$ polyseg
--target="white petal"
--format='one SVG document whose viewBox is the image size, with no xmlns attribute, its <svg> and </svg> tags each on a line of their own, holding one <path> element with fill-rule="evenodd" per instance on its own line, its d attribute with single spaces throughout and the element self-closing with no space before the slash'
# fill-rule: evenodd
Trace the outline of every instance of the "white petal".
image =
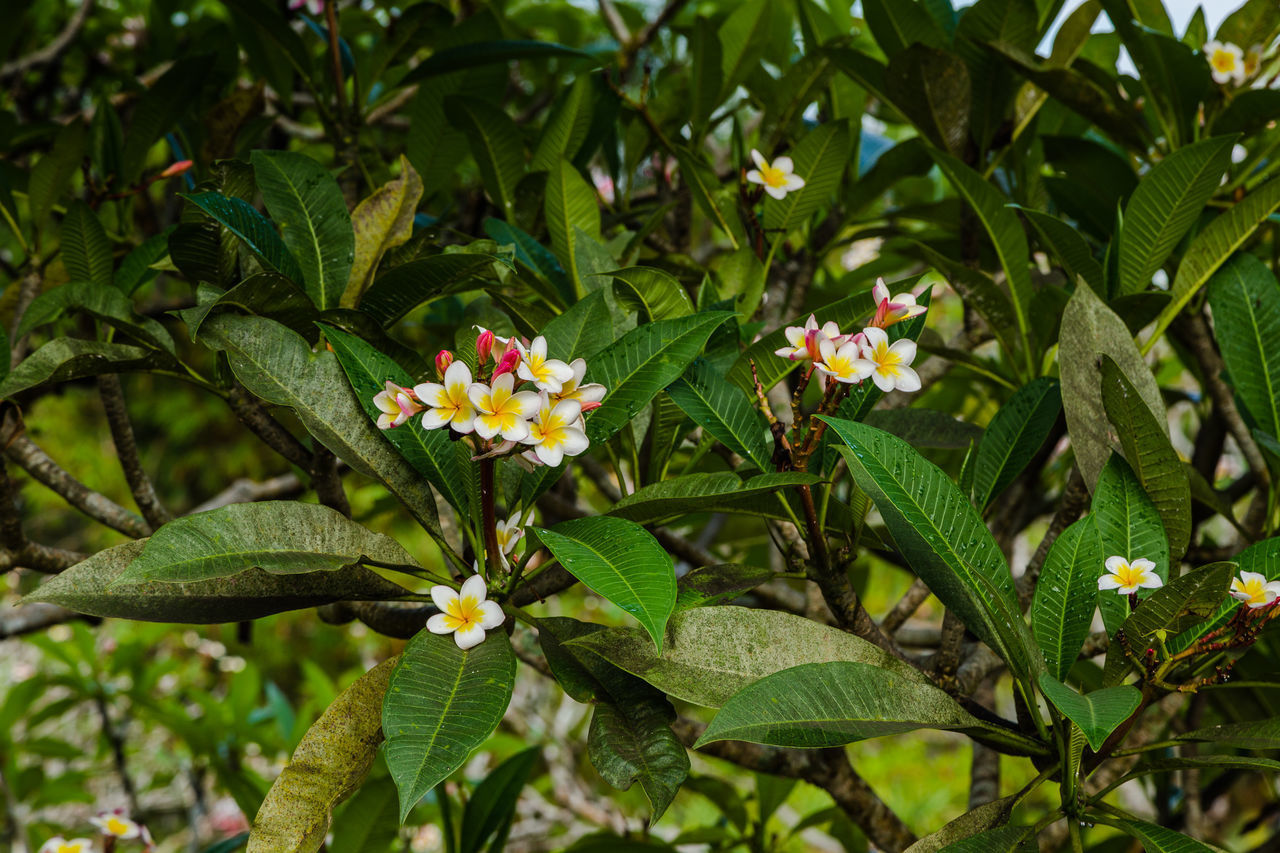
<svg viewBox="0 0 1280 853">
<path fill-rule="evenodd" d="M 1119 579 L 1113 574 L 1102 575 L 1098 580 L 1098 590 L 1104 590 L 1117 589 L 1121 586 Z"/>
<path fill-rule="evenodd" d="M 794 161 L 788 156 L 778 156 L 771 164 L 773 168 L 788 174 L 794 172 Z"/>
<path fill-rule="evenodd" d="M 758 150 L 753 148 L 750 154 L 751 158 L 758 168 L 763 169 L 769 166 L 768 162 Z"/>
<path fill-rule="evenodd" d="M 1143 577 L 1138 586 L 1149 589 L 1159 588 L 1163 586 L 1163 580 L 1156 574 L 1148 572 Z"/>
<path fill-rule="evenodd" d="M 527 421 L 517 419 L 514 424 L 506 429 L 502 430 L 502 436 L 506 441 L 517 442 L 523 442 L 529 435 L 529 426 Z"/>
<path fill-rule="evenodd" d="M 474 430 L 475 410 L 469 406 L 457 410 L 452 419 L 450 425 L 453 431 L 463 434 L 469 434 Z"/>
<path fill-rule="evenodd" d="M 478 619 L 480 626 L 486 630 L 492 630 L 501 626 L 505 620 L 505 615 L 500 607 L 496 602 L 490 601 L 485 601 L 480 606 L 478 610 Z"/>
<path fill-rule="evenodd" d="M 892 392 L 895 388 L 895 382 L 894 377 L 886 375 L 877 370 L 871 377 L 873 381 L 880 390 L 886 393 Z"/>
<path fill-rule="evenodd" d="M 784 198 L 787 192 L 786 187 L 765 186 L 765 192 L 774 198 L 780 200 Z"/>
<path fill-rule="evenodd" d="M 878 278 L 876 283 L 873 287 L 872 292 L 874 302 L 878 305 L 879 303 L 890 299 L 889 291 L 885 283 L 883 278 Z"/>
<path fill-rule="evenodd" d="M 552 421 L 567 424 L 575 421 L 581 416 L 581 404 L 575 400 L 563 400 L 555 405 L 550 412 L 550 417 Z"/>
<path fill-rule="evenodd" d="M 1106 569 L 1114 574 L 1119 572 L 1123 566 L 1127 565 L 1127 561 L 1123 556 L 1115 555 L 1107 558 L 1105 562 Z"/>
<path fill-rule="evenodd" d="M 903 365 L 909 365 L 915 357 L 917 352 L 917 346 L 915 342 L 904 338 L 893 343 L 889 348 L 889 352 L 897 355 Z"/>
<path fill-rule="evenodd" d="M 443 408 L 432 408 L 423 413 L 422 422 L 423 429 L 437 429 L 449 424 L 453 417 L 454 412 L 452 410 Z"/>
<path fill-rule="evenodd" d="M 491 412 L 493 404 L 491 388 L 483 383 L 475 382 L 468 387 L 467 394 L 468 398 L 477 409 L 484 412 Z"/>
<path fill-rule="evenodd" d="M 424 404 L 431 407 L 439 407 L 452 405 L 444 386 L 436 383 L 423 383 L 414 386 L 414 394 Z"/>
<path fill-rule="evenodd" d="M 764 185 L 764 180 L 762 174 L 758 171 L 753 169 L 748 171 L 746 176 L 747 182 Z"/>
<path fill-rule="evenodd" d="M 465 650 L 470 649 L 484 641 L 485 635 L 485 629 L 476 622 L 471 622 L 464 625 L 454 632 L 454 638 L 457 645 L 460 649 Z"/>
<path fill-rule="evenodd" d="M 431 586 L 430 593 L 433 602 L 441 612 L 447 612 L 450 607 L 458 601 L 458 593 L 448 586 L 442 585 Z"/>
<path fill-rule="evenodd" d="M 1143 572 L 1148 572 L 1152 571 L 1156 568 L 1156 564 L 1151 560 L 1143 558 L 1138 558 L 1133 560 L 1129 564 L 1131 569 L 1139 570 Z"/>
<path fill-rule="evenodd" d="M 805 180 L 799 176 L 795 175 L 788 175 L 785 180 L 784 187 L 787 191 L 795 191 L 805 187 Z"/>
<path fill-rule="evenodd" d="M 455 388 L 464 390 L 472 384 L 472 375 L 466 363 L 461 360 L 455 360 L 447 369 L 444 376 L 444 385 L 452 393 Z"/>
<path fill-rule="evenodd" d="M 490 415 L 478 414 L 473 421 L 473 426 L 475 434 L 485 439 L 491 439 L 498 434 L 501 419 Z"/>
<path fill-rule="evenodd" d="M 486 599 L 487 595 L 487 587 L 484 579 L 480 574 L 475 574 L 464 582 L 458 595 L 459 600 L 464 600 L 468 598 L 473 598 L 476 604 Z"/>
<path fill-rule="evenodd" d="M 866 339 L 865 344 L 865 348 L 872 349 L 876 349 L 888 345 L 888 338 L 887 334 L 883 329 L 876 327 L 868 327 L 863 330 Z"/>
<path fill-rule="evenodd" d="M 570 427 L 562 430 L 562 437 L 561 446 L 565 454 L 572 456 L 576 456 L 587 450 L 590 444 L 588 438 L 582 430 Z"/>
<path fill-rule="evenodd" d="M 438 613 L 431 616 L 427 621 L 426 626 L 429 631 L 435 634 L 446 634 L 453 632 L 452 623 L 452 619 L 447 615 L 443 613 Z"/>
<path fill-rule="evenodd" d="M 523 391 L 512 395 L 507 402 L 505 410 L 518 412 L 520 416 L 526 418 L 531 417 L 537 412 L 540 405 L 540 396 L 530 391 Z"/>
<path fill-rule="evenodd" d="M 564 456 L 564 451 L 558 446 L 549 446 L 545 444 L 537 444 L 534 449 L 537 456 L 542 463 L 549 467 L 556 467 L 562 463 Z"/>
<path fill-rule="evenodd" d="M 896 380 L 896 386 L 897 390 L 905 392 L 913 392 L 918 391 L 922 388 L 922 383 L 916 371 L 909 367 L 903 366 L 898 368 L 899 375 Z"/>
<path fill-rule="evenodd" d="M 1243 584 L 1257 583 L 1262 584 L 1266 584 L 1266 578 L 1264 574 L 1256 572 L 1244 571 L 1242 570 L 1239 575 Z"/>
</svg>

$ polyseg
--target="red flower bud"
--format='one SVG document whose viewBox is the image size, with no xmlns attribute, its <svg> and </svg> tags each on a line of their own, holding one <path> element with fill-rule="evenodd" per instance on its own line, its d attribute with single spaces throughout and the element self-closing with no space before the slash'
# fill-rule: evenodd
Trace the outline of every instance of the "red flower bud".
<svg viewBox="0 0 1280 853">
<path fill-rule="evenodd" d="M 478 357 L 478 364 L 482 366 L 487 362 L 491 353 L 494 342 L 494 336 L 491 330 L 484 329 L 478 336 L 476 340 L 476 346 Z"/>
<path fill-rule="evenodd" d="M 454 361 L 454 357 L 452 353 L 446 349 L 442 349 L 437 355 L 435 359 L 435 364 L 439 377 L 443 379 L 446 371 Z"/>
<path fill-rule="evenodd" d="M 162 178 L 170 178 L 182 174 L 190 169 L 193 165 L 193 161 L 189 160 L 182 160 L 172 164 L 163 171 L 160 176 Z"/>
<path fill-rule="evenodd" d="M 598 408 L 603 404 L 599 401 L 582 402 L 580 409 L 583 414 Z"/>
<path fill-rule="evenodd" d="M 494 370 L 493 377 L 495 379 L 505 373 L 514 371 L 520 362 L 520 354 L 518 350 L 510 350 L 504 353 L 498 365 Z"/>
</svg>

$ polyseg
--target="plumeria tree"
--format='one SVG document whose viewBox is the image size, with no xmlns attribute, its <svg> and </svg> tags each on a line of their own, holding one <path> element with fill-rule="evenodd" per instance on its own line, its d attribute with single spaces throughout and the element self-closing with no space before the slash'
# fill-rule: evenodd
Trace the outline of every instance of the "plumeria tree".
<svg viewBox="0 0 1280 853">
<path fill-rule="evenodd" d="M 135 783 L 124 711 L 138 711 L 185 750 L 193 805 L 224 789 L 252 826 L 209 850 L 292 851 L 417 849 L 730 850 L 1266 850 L 1277 831 L 1276 601 L 1280 591 L 1280 217 L 1280 9 L 1273 0 L 1175 22 L 1159 3 L 1133 0 L 928 2 L 732 2 L 574 5 L 231 0 L 99 8 L 86 0 L 54 23 L 44 7 L 0 44 L 16 55 L 0 68 L 17 122 L 0 122 L 0 257 L 5 275 L 0 556 L 22 601 L 0 612 L 0 637 L 75 629 L 71 652 L 52 634 L 31 642 L 67 670 L 0 696 L 3 839 L 20 849 L 79 853 L 215 841 L 190 819 L 148 808 Z M 314 708 L 260 682 L 223 695 L 145 667 L 146 652 L 99 656 L 90 628 L 103 620 L 236 626 L 240 665 L 322 672 L 330 655 L 360 669 Z M 84 704 L 94 707 L 128 813 L 104 808 L 88 823 L 39 819 L 42 726 Z M 914 790 L 960 773 L 956 802 L 897 795 L 876 747 L 901 766 L 936 748 Z M 68 462 L 100 421 L 111 436 L 113 472 L 90 482 Z M 277 721 L 284 768 L 254 768 L 256 721 Z M 47 684 L 67 698 L 36 705 Z"/>
</svg>

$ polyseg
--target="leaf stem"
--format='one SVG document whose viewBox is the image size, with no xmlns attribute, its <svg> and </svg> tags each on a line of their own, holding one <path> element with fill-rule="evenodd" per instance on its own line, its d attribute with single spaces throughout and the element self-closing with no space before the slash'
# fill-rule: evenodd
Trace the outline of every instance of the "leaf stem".
<svg viewBox="0 0 1280 853">
<path fill-rule="evenodd" d="M 486 574 L 490 580 L 499 577 L 502 570 L 501 566 L 500 547 L 497 541 L 494 475 L 494 460 L 489 458 L 479 460 L 480 472 L 480 481 L 479 485 L 482 515 L 482 528 Z"/>
</svg>

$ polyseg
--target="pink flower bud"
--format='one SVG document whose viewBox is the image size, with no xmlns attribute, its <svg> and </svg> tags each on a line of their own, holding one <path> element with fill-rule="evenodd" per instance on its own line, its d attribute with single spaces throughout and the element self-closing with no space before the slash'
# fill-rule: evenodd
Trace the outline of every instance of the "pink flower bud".
<svg viewBox="0 0 1280 853">
<path fill-rule="evenodd" d="M 443 379 L 448 368 L 454 361 L 454 357 L 452 353 L 446 349 L 442 349 L 437 355 L 435 359 L 435 365 L 439 376 Z"/>
<path fill-rule="evenodd" d="M 193 161 L 189 160 L 182 160 L 172 164 L 163 171 L 160 176 L 162 178 L 170 178 L 182 174 L 190 169 L 193 165 Z"/>
<path fill-rule="evenodd" d="M 580 407 L 581 413 L 585 414 L 586 413 L 600 407 L 603 404 L 599 401 L 589 401 L 587 402 L 581 402 Z"/>
<path fill-rule="evenodd" d="M 476 346 L 478 357 L 478 364 L 483 365 L 487 362 L 491 353 L 494 342 L 494 335 L 491 330 L 484 329 L 478 336 L 476 340 Z"/>
<path fill-rule="evenodd" d="M 816 362 L 821 361 L 820 346 L 820 342 L 825 336 L 823 332 L 819 329 L 808 329 L 805 335 L 805 343 L 810 359 Z"/>
<path fill-rule="evenodd" d="M 495 369 L 493 375 L 495 379 L 505 373 L 514 371 L 520 362 L 520 354 L 518 350 L 510 350 L 504 353 L 498 365 Z"/>
</svg>

